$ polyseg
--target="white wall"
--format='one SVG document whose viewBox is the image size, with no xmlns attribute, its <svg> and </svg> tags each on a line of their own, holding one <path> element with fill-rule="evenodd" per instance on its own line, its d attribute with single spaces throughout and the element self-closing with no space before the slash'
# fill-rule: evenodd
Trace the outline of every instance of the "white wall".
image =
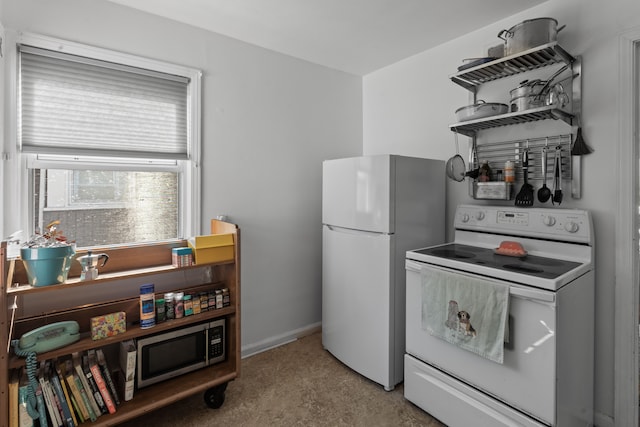
<svg viewBox="0 0 640 427">
<path fill-rule="evenodd" d="M 243 352 L 250 352 L 286 339 L 298 330 L 319 325 L 321 317 L 321 163 L 324 159 L 360 155 L 362 146 L 361 78 L 315 65 L 218 35 L 101 0 L 0 0 L 1 21 L 7 29 L 37 33 L 193 67 L 203 70 L 203 91 L 202 232 L 208 232 L 210 218 L 224 213 L 241 226 L 242 240 L 241 302 Z"/>
<path fill-rule="evenodd" d="M 596 344 L 595 403 L 598 426 L 611 424 L 614 411 L 614 351 L 615 223 L 617 216 L 617 154 L 618 146 L 631 142 L 618 140 L 618 46 L 620 34 L 640 25 L 640 2 L 629 0 L 603 2 L 596 0 L 550 0 L 542 5 L 365 76 L 363 84 L 363 153 L 370 154 L 389 152 L 446 159 L 455 153 L 454 140 L 447 126 L 455 121 L 454 110 L 469 103 L 469 93 L 448 80 L 465 58 L 486 56 L 486 48 L 500 43 L 497 33 L 526 19 L 551 16 L 567 27 L 558 34 L 561 45 L 570 53 L 582 56 L 583 135 L 595 152 L 583 158 L 583 198 L 575 201 L 566 196 L 561 207 L 587 208 L 593 213 L 597 243 L 596 250 Z M 458 203 L 475 203 L 467 194 L 467 184 L 448 181 L 447 201 L 449 237 L 452 237 L 451 216 Z M 558 127 L 546 122 L 524 125 L 521 130 L 545 136 L 549 126 Z M 508 91 L 503 94 L 502 102 L 509 101 Z"/>
</svg>

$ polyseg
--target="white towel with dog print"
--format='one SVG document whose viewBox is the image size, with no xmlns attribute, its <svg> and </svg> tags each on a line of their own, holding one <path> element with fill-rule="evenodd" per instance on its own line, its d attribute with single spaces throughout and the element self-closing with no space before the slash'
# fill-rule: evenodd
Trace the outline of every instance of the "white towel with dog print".
<svg viewBox="0 0 640 427">
<path fill-rule="evenodd" d="M 422 329 L 453 344 L 493 361 L 502 364 L 504 355 L 504 343 L 508 324 L 509 286 L 462 273 L 452 273 L 423 266 L 421 270 L 422 290 Z"/>
</svg>

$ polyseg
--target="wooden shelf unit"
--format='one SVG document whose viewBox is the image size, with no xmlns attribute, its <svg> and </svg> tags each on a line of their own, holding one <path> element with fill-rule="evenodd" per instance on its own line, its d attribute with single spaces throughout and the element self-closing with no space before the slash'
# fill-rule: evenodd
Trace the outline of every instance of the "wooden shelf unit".
<svg viewBox="0 0 640 427">
<path fill-rule="evenodd" d="M 12 350 L 7 352 L 10 338 L 15 339 L 34 327 L 63 320 L 76 320 L 80 324 L 81 339 L 73 344 L 42 354 L 38 354 L 38 360 L 52 359 L 69 354 L 107 346 L 129 339 L 133 339 L 180 327 L 220 318 L 226 318 L 226 333 L 227 356 L 225 361 L 136 391 L 132 400 L 122 402 L 115 413 L 100 416 L 95 422 L 85 422 L 80 425 L 92 426 L 115 425 L 134 418 L 197 393 L 223 386 L 240 375 L 240 229 L 233 224 L 212 220 L 211 233 L 234 233 L 234 260 L 179 268 L 171 266 L 171 248 L 186 246 L 186 241 L 134 246 L 101 251 L 109 254 L 109 261 L 95 281 L 79 281 L 79 263 L 74 262 L 68 279 L 64 284 L 40 287 L 27 286 L 21 261 L 14 262 L 6 260 L 6 246 L 0 247 L 0 360 L 0 427 L 9 427 L 9 399 L 8 384 L 11 370 L 24 366 L 24 360 L 15 356 Z M 16 315 L 11 332 L 12 320 L 11 305 L 15 298 L 19 300 L 30 294 L 53 293 L 83 287 L 97 288 L 122 280 L 169 273 L 196 268 L 208 268 L 212 270 L 213 281 L 179 290 L 189 290 L 229 288 L 230 306 L 160 323 L 149 329 L 142 329 L 138 326 L 139 316 L 139 298 L 117 298 L 92 305 L 74 306 L 35 316 L 23 317 Z M 89 317 L 124 310 L 127 314 L 127 331 L 114 337 L 93 341 L 90 336 Z M 20 285 L 12 286 L 16 281 Z"/>
</svg>

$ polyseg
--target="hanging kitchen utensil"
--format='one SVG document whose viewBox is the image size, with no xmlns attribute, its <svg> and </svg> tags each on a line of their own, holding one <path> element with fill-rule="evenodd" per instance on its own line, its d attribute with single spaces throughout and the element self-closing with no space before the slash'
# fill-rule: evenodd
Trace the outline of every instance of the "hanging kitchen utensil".
<svg viewBox="0 0 640 427">
<path fill-rule="evenodd" d="M 470 153 L 469 166 L 470 170 L 465 173 L 465 176 L 475 179 L 478 178 L 480 172 L 478 159 L 477 156 L 477 149 L 476 140 L 477 139 L 473 138 L 471 154 Z"/>
<path fill-rule="evenodd" d="M 550 199 L 552 194 L 551 191 L 547 186 L 547 154 L 548 148 L 546 146 L 542 148 L 542 167 L 543 183 L 542 187 L 538 191 L 538 200 L 542 203 L 546 203 Z"/>
<path fill-rule="evenodd" d="M 515 205 L 525 207 L 532 206 L 534 201 L 534 190 L 532 186 L 528 183 L 528 148 L 525 148 L 523 152 L 522 164 L 523 176 L 523 184 L 519 192 L 516 196 L 515 201 Z"/>
<path fill-rule="evenodd" d="M 459 182 L 463 181 L 465 176 L 465 164 L 463 159 L 459 153 L 458 134 L 454 131 L 456 150 L 456 154 L 447 161 L 446 166 L 446 172 L 448 177 L 453 180 Z"/>
<path fill-rule="evenodd" d="M 582 133 L 581 127 L 578 127 L 575 140 L 571 148 L 571 154 L 572 156 L 589 154 L 593 151 L 586 143 L 583 138 Z"/>
<path fill-rule="evenodd" d="M 552 204 L 557 203 L 559 206 L 561 203 L 563 198 L 562 189 L 562 159 L 561 152 L 562 148 L 560 145 L 556 147 L 554 166 L 554 190 L 552 200 Z"/>
<path fill-rule="evenodd" d="M 571 147 L 571 191 L 572 198 L 577 199 L 581 199 L 581 166 L 582 160 L 581 156 L 589 154 L 593 151 L 586 143 L 583 138 L 579 119 L 578 115 L 578 127 L 576 133 L 576 137 Z"/>
</svg>

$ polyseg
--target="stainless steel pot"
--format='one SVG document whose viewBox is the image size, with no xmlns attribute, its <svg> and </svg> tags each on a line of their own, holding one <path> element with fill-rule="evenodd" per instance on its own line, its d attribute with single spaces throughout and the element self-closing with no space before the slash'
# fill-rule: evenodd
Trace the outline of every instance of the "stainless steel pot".
<svg viewBox="0 0 640 427">
<path fill-rule="evenodd" d="M 459 122 L 482 118 L 507 113 L 509 108 L 506 104 L 496 103 L 487 103 L 481 99 L 475 104 L 458 108 L 455 113 Z"/>
<path fill-rule="evenodd" d="M 546 99 L 541 97 L 537 95 L 528 95 L 516 97 L 511 99 L 510 104 L 510 112 L 519 112 L 527 110 L 534 108 L 538 108 L 546 105 Z"/>
<path fill-rule="evenodd" d="M 558 23 L 556 19 L 552 18 L 535 18 L 537 19 L 526 20 L 512 27 L 508 30 L 502 30 L 497 36 L 505 41 L 505 56 L 509 56 L 541 45 L 556 41 L 558 32 L 562 30 L 565 26 L 557 27 Z"/>
<path fill-rule="evenodd" d="M 545 86 L 547 82 L 539 79 L 534 80 L 526 80 L 520 83 L 520 85 L 514 89 L 510 90 L 510 95 L 512 100 L 518 97 L 523 97 L 531 95 L 539 95 L 541 91 Z"/>
</svg>

